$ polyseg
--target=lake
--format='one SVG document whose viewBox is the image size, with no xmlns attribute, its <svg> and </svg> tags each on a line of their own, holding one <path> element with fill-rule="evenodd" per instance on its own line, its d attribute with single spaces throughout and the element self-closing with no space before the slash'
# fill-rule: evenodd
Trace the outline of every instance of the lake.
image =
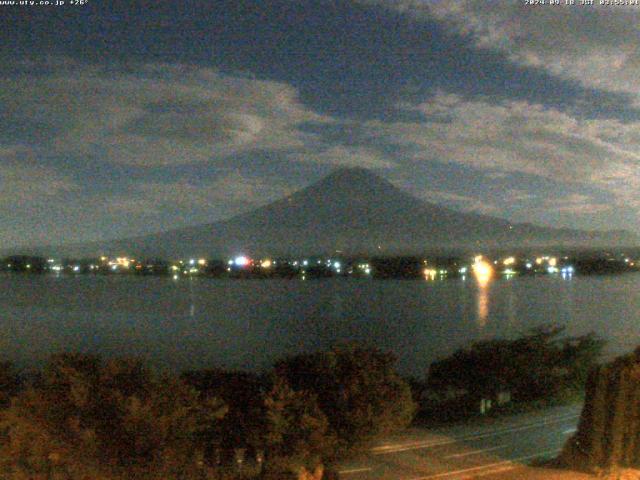
<svg viewBox="0 0 640 480">
<path fill-rule="evenodd" d="M 607 354 L 626 352 L 640 343 L 640 273 L 614 276 L 590 276 L 567 278 L 548 276 L 499 279 L 480 285 L 472 278 L 433 281 L 330 279 L 326 280 L 230 280 L 120 276 L 92 276 L 0 275 L 0 356 L 24 367 L 41 361 L 53 352 L 76 350 L 107 355 L 140 355 L 157 367 L 178 370 L 216 366 L 237 369 L 261 370 L 283 355 L 322 349 L 341 341 L 352 340 L 395 352 L 401 373 L 422 376 L 431 362 L 476 339 L 517 336 L 533 327 L 550 322 L 566 325 L 570 335 L 594 331 L 608 340 Z"/>
</svg>

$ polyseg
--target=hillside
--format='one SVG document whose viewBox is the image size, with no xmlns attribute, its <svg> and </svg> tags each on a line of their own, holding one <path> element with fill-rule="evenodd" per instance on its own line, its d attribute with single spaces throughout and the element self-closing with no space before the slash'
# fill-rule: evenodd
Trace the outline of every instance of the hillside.
<svg viewBox="0 0 640 480">
<path fill-rule="evenodd" d="M 360 168 L 346 168 L 337 170 L 320 181 L 277 201 L 224 221 L 168 231 L 163 233 L 107 242 L 66 246 L 55 250 L 66 254 L 128 253 L 137 255 L 171 257 L 192 255 L 225 256 L 242 252 L 253 255 L 294 255 L 332 253 L 337 250 L 347 254 L 395 254 L 418 253 L 433 249 L 453 249 L 543 246 L 608 247 L 640 245 L 637 235 L 622 231 L 598 232 L 540 227 L 530 224 L 516 224 L 504 219 L 471 213 L 460 212 L 418 199 L 371 172 Z"/>
</svg>

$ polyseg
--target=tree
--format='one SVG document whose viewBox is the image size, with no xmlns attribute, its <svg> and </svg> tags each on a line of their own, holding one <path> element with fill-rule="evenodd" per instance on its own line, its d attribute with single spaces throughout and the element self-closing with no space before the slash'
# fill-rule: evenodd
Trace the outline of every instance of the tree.
<svg viewBox="0 0 640 480">
<path fill-rule="evenodd" d="M 319 406 L 328 418 L 331 431 L 337 438 L 340 451 L 360 447 L 374 439 L 399 429 L 405 428 L 412 420 L 416 407 L 413 401 L 409 385 L 394 370 L 395 356 L 376 349 L 351 344 L 333 348 L 327 352 L 298 355 L 279 362 L 275 368 L 276 374 L 285 379 L 294 390 L 311 392 L 317 396 Z"/>
<path fill-rule="evenodd" d="M 227 414 L 221 421 L 215 423 L 215 429 L 205 434 L 211 439 L 224 439 L 227 448 L 231 448 L 251 446 L 256 448 L 260 448 L 264 426 L 264 401 L 265 380 L 258 375 L 247 372 L 227 371 L 212 369 L 186 372 L 182 376 L 183 380 L 197 390 L 203 398 L 218 398 L 224 401 L 228 408 Z"/>
<path fill-rule="evenodd" d="M 332 448 L 333 440 L 328 431 L 328 422 L 327 418 L 318 406 L 315 395 L 304 391 L 294 391 L 283 378 L 276 377 L 272 389 L 264 398 L 265 416 L 264 443 L 267 455 L 265 467 L 268 475 L 276 476 L 299 472 L 302 469 L 313 471 L 321 465 L 323 460 Z"/>
<path fill-rule="evenodd" d="M 11 397 L 17 393 L 20 386 L 20 380 L 14 369 L 13 365 L 9 362 L 0 362 L 0 409 L 5 408 L 9 405 Z"/>
<path fill-rule="evenodd" d="M 84 471 L 91 466 L 91 473 L 125 470 L 132 476 L 132 472 L 164 472 L 184 468 L 193 463 L 193 454 L 203 449 L 201 432 L 225 414 L 224 404 L 216 399 L 201 399 L 197 391 L 178 379 L 169 376 L 157 377 L 139 360 L 117 359 L 104 363 L 96 356 L 72 353 L 52 356 L 39 380 L 19 394 L 2 416 L 0 427 L 7 431 L 7 441 L 0 446 L 2 457 L 12 459 L 12 468 L 22 468 L 27 476 L 46 472 L 53 460 L 64 463 L 70 469 Z"/>
<path fill-rule="evenodd" d="M 553 397 L 568 389 L 579 390 L 584 386 L 588 372 L 597 361 L 605 343 L 593 334 L 575 337 L 562 337 L 564 327 L 546 325 L 535 329 L 528 334 L 514 340 L 501 339 L 477 342 L 466 348 L 456 351 L 449 357 L 435 362 L 430 366 L 427 383 L 429 387 L 437 391 L 442 391 L 448 388 L 461 389 L 474 397 L 492 396 L 500 390 L 506 389 L 512 392 L 516 400 L 528 400 Z"/>
</svg>

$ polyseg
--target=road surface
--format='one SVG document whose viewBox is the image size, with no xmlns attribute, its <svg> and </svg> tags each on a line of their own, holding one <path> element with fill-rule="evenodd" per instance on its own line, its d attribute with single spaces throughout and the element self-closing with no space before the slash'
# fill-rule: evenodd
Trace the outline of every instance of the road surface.
<svg viewBox="0 0 640 480">
<path fill-rule="evenodd" d="M 512 471 L 534 460 L 554 457 L 576 428 L 581 408 L 581 404 L 567 407 L 557 407 L 538 412 L 478 421 L 472 424 L 432 429 L 413 428 L 377 444 L 362 456 L 341 464 L 339 469 L 340 480 L 454 480 L 476 478 L 500 472 Z"/>
</svg>

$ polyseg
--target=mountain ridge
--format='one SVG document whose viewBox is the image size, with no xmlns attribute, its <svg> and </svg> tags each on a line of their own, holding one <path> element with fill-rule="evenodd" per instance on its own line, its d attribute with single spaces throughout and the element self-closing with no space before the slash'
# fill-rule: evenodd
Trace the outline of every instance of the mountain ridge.
<svg viewBox="0 0 640 480">
<path fill-rule="evenodd" d="M 340 168 L 316 182 L 271 203 L 221 221 L 117 240 L 51 247 L 50 250 L 68 255 L 126 254 L 172 258 L 191 256 L 221 257 L 239 254 L 283 256 L 333 253 L 338 250 L 348 254 L 417 254 L 432 249 L 455 249 L 548 246 L 579 247 L 608 247 L 640 245 L 639 236 L 623 230 L 597 231 L 545 227 L 527 223 L 515 223 L 501 218 L 456 210 L 418 199 L 370 171 L 360 167 Z"/>
</svg>

